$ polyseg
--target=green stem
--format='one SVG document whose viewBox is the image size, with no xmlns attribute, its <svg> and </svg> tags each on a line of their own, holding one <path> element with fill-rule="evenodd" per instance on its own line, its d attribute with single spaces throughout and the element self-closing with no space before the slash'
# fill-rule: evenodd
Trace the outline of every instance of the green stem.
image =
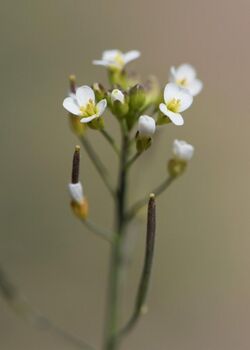
<svg viewBox="0 0 250 350">
<path fill-rule="evenodd" d="M 100 130 L 102 134 L 106 139 L 114 150 L 117 155 L 119 156 L 120 154 L 119 150 L 114 139 L 113 138 L 107 131 L 108 130 L 102 129 Z"/>
<path fill-rule="evenodd" d="M 126 222 L 128 222 L 134 218 L 134 217 L 138 212 L 141 209 L 147 204 L 148 199 L 148 195 L 143 198 L 137 201 L 128 211 L 125 216 L 125 217 Z M 156 198 L 157 197 L 163 193 L 172 183 L 175 178 L 170 176 L 165 180 L 151 192 L 155 194 Z"/>
<path fill-rule="evenodd" d="M 129 159 L 126 165 L 126 168 L 129 169 L 132 165 L 138 158 L 142 153 L 143 152 L 139 152 L 135 153 L 135 154 L 130 160 Z"/>
<path fill-rule="evenodd" d="M 91 231 L 97 235 L 102 238 L 106 241 L 110 243 L 113 243 L 113 238 L 114 234 L 111 232 L 102 228 L 103 227 L 96 226 L 98 225 L 88 219 L 86 220 L 82 220 L 83 224 Z"/>
<path fill-rule="evenodd" d="M 83 145 L 89 157 L 92 161 L 96 169 L 103 181 L 109 191 L 114 198 L 115 196 L 115 191 L 113 188 L 112 184 L 110 183 L 109 176 L 107 170 L 101 161 L 89 142 L 88 141 L 85 136 L 84 136 L 80 138 L 81 142 Z"/>
<path fill-rule="evenodd" d="M 119 344 L 119 340 L 116 335 L 117 335 L 119 315 L 120 292 L 122 281 L 122 276 L 123 262 L 122 251 L 123 235 L 125 227 L 126 191 L 127 193 L 127 176 L 126 165 L 129 149 L 129 138 L 124 129 L 123 131 L 123 135 L 120 160 L 120 166 L 116 202 L 116 221 L 115 228 L 116 236 L 112 248 L 110 266 L 110 278 L 108 296 L 108 302 L 106 327 L 106 332 L 104 348 L 106 350 L 116 350 Z"/>
</svg>

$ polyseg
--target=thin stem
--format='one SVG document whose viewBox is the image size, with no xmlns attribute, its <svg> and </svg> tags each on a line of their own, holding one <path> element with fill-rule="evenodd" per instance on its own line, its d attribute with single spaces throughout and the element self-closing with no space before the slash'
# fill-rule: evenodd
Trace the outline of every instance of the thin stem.
<svg viewBox="0 0 250 350">
<path fill-rule="evenodd" d="M 155 198 L 154 194 L 151 194 L 148 204 L 147 232 L 146 237 L 146 244 L 145 253 L 144 264 L 139 286 L 135 303 L 134 310 L 131 317 L 128 322 L 122 330 L 118 333 L 117 337 L 121 337 L 126 335 L 136 324 L 143 311 L 143 307 L 144 307 L 149 285 L 151 274 L 154 252 L 155 239 L 156 227 L 156 221 L 155 202 Z"/>
<path fill-rule="evenodd" d="M 55 335 L 63 339 L 73 346 L 78 349 L 85 350 L 93 350 L 94 348 L 81 339 L 77 337 L 55 324 L 50 320 L 32 307 L 28 302 L 19 295 L 19 291 L 17 289 L 9 280 L 6 275 L 4 271 L 0 268 L 0 293 L 14 312 L 20 316 L 26 321 L 33 325 L 36 329 L 45 331 L 49 331 Z"/>
<path fill-rule="evenodd" d="M 139 200 L 130 208 L 125 216 L 125 218 L 127 222 L 131 220 L 138 212 L 141 209 L 147 204 L 148 199 L 148 195 L 143 198 Z M 156 198 L 157 197 L 163 193 L 172 183 L 175 178 L 170 176 L 165 180 L 151 192 L 155 194 Z"/>
<path fill-rule="evenodd" d="M 131 166 L 138 158 L 142 153 L 142 152 L 137 151 L 133 157 L 129 160 L 128 161 L 126 165 L 126 167 L 128 170 Z"/>
<path fill-rule="evenodd" d="M 105 339 L 104 350 L 116 350 L 118 347 L 119 340 L 116 336 L 118 327 L 119 312 L 120 292 L 122 281 L 122 274 L 123 264 L 122 251 L 123 235 L 125 227 L 125 214 L 126 204 L 127 182 L 127 173 L 126 166 L 129 149 L 129 138 L 126 127 L 124 125 L 121 133 L 123 134 L 120 160 L 120 166 L 116 202 L 116 219 L 115 230 L 116 234 L 111 254 L 110 269 L 110 277 L 108 295 L 107 317 L 106 324 L 107 325 Z"/>
<path fill-rule="evenodd" d="M 108 132 L 107 130 L 103 129 L 100 130 L 102 134 L 106 139 L 114 150 L 117 155 L 119 156 L 120 154 L 119 150 L 114 139 L 113 138 Z"/>
<path fill-rule="evenodd" d="M 113 197 L 115 197 L 115 190 L 114 190 L 112 185 L 110 182 L 107 170 L 101 161 L 89 142 L 88 141 L 85 136 L 84 136 L 80 138 L 80 139 L 89 157 L 92 161 L 97 171 L 101 177 L 107 188 Z"/>
<path fill-rule="evenodd" d="M 114 234 L 110 231 L 106 230 L 101 227 L 97 226 L 98 225 L 88 219 L 86 220 L 82 220 L 83 224 L 91 231 L 108 242 L 111 243 L 113 243 L 113 238 Z"/>
</svg>

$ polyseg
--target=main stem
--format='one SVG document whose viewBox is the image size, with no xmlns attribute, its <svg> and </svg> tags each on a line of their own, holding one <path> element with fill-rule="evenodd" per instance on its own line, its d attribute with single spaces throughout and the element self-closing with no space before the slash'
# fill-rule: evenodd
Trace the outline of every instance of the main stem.
<svg viewBox="0 0 250 350">
<path fill-rule="evenodd" d="M 121 150 L 118 186 L 116 196 L 115 214 L 116 216 L 115 228 L 116 236 L 112 248 L 110 266 L 110 276 L 108 296 L 108 302 L 106 326 L 106 335 L 104 347 L 105 350 L 116 350 L 119 345 L 119 339 L 117 338 L 119 309 L 120 299 L 121 278 L 123 265 L 122 250 L 123 235 L 125 228 L 126 195 L 127 189 L 127 173 L 126 166 L 129 148 L 129 140 L 128 135 L 124 132 L 123 137 Z"/>
</svg>

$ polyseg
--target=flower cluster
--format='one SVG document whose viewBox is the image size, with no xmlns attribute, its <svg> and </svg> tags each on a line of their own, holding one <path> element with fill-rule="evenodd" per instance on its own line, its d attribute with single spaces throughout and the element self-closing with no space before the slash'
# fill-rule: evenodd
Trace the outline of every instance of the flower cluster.
<svg viewBox="0 0 250 350">
<path fill-rule="evenodd" d="M 158 81 L 154 76 L 150 76 L 146 81 L 142 81 L 134 74 L 129 74 L 126 69 L 126 65 L 132 61 L 140 57 L 140 52 L 135 50 L 124 53 L 118 50 L 109 50 L 103 52 L 101 60 L 94 60 L 92 64 L 106 67 L 111 88 L 106 90 L 100 83 L 95 83 L 91 86 L 84 85 L 79 87 L 76 84 L 75 80 L 71 78 L 70 90 L 69 95 L 63 100 L 63 106 L 69 113 L 72 123 L 74 131 L 79 135 L 83 135 L 88 128 L 102 131 L 107 137 L 107 132 L 105 128 L 105 121 L 103 117 L 105 113 L 108 109 L 116 118 L 121 125 L 123 131 L 134 136 L 137 154 L 140 154 L 151 146 L 156 129 L 170 123 L 179 126 L 184 124 L 182 113 L 192 105 L 194 97 L 202 90 L 202 82 L 197 77 L 195 69 L 190 64 L 183 64 L 178 67 L 171 67 L 168 81 L 162 90 Z M 171 164 L 186 164 L 191 158 L 193 154 L 193 146 L 189 145 L 183 141 L 174 140 L 173 151 L 174 156 Z M 170 174 L 177 176 L 176 171 L 171 171 L 171 165 L 169 169 Z M 108 136 L 110 142 L 112 137 Z"/>
<path fill-rule="evenodd" d="M 101 92 L 97 83 L 92 88 L 85 85 L 77 88 L 64 100 L 63 105 L 65 109 L 73 115 L 80 118 L 81 123 L 92 123 L 96 119 L 101 118 L 108 105 L 113 113 L 119 117 L 126 117 L 132 119 L 131 112 L 136 113 L 139 111 L 144 111 L 159 101 L 162 101 L 156 106 L 159 112 L 157 123 L 159 125 L 170 122 L 176 125 L 184 125 L 184 120 L 181 114 L 191 106 L 193 102 L 193 97 L 197 95 L 202 89 L 202 82 L 196 78 L 196 71 L 190 64 L 183 64 L 176 68 L 171 66 L 169 77 L 169 81 L 166 85 L 162 97 L 158 83 L 152 84 L 150 78 L 145 84 L 138 82 L 131 87 L 131 83 L 135 82 L 130 76 L 125 73 L 125 65 L 141 56 L 139 52 L 135 50 L 124 53 L 118 50 L 103 51 L 102 60 L 94 60 L 92 64 L 106 66 L 109 73 L 110 81 L 114 89 L 106 92 L 103 88 Z M 141 130 L 141 125 L 149 123 L 151 126 L 151 137 L 155 131 L 154 122 L 148 118 L 139 119 L 139 127 Z M 131 127 L 133 124 L 131 120 L 128 123 Z M 147 134 L 149 133 L 149 129 L 147 129 Z"/>
</svg>

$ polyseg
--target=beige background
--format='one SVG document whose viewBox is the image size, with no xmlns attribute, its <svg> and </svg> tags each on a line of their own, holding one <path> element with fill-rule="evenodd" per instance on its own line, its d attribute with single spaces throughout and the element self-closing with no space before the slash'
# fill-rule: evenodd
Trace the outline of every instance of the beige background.
<svg viewBox="0 0 250 350">
<path fill-rule="evenodd" d="M 246 0 L 193 0 L 179 1 L 157 0 L 103 0 L 99 1 L 75 0 L 12 1 L 2 0 L 0 25 L 1 41 L 1 115 L 0 139 L 1 167 L 1 215 L 0 260 L 12 278 L 32 303 L 59 324 L 90 341 L 100 350 L 103 324 L 108 257 L 108 246 L 88 232 L 71 214 L 68 205 L 67 183 L 69 179 L 72 150 L 77 141 L 69 129 L 66 115 L 61 105 L 67 90 L 67 76 L 74 71 L 81 83 L 106 82 L 105 70 L 91 65 L 91 60 L 99 57 L 105 48 L 138 49 L 143 53 L 141 59 L 130 65 L 144 75 L 156 72 L 162 84 L 166 81 L 170 65 L 189 62 L 195 65 L 205 85 L 205 89 L 185 116 L 185 126 L 180 128 L 172 126 L 166 127 L 155 147 L 139 161 L 131 179 L 131 198 L 138 197 L 160 181 L 165 173 L 165 164 L 171 150 L 171 143 L 174 138 L 183 138 L 195 145 L 196 153 L 187 173 L 158 201 L 158 232 L 154 271 L 149 300 L 150 311 L 123 345 L 121 349 L 152 350 L 248 350 L 250 345 L 250 263 L 249 212 L 250 190 L 249 130 L 250 126 L 249 83 L 249 34 L 250 3 Z M 69 350 L 74 348 L 46 333 L 38 332 L 11 314 L 5 303 L 0 299 L 0 350 Z M 107 226 L 112 222 L 112 206 L 107 193 L 92 166 L 83 155 L 82 166 L 82 177 L 90 201 L 92 218 Z M 138 222 L 130 229 L 137 238 L 135 256 L 130 274 L 125 309 L 126 316 L 130 312 L 142 263 L 144 225 Z M 113 173 L 115 169 L 113 155 L 100 136 L 93 134 L 93 141 Z"/>
</svg>

